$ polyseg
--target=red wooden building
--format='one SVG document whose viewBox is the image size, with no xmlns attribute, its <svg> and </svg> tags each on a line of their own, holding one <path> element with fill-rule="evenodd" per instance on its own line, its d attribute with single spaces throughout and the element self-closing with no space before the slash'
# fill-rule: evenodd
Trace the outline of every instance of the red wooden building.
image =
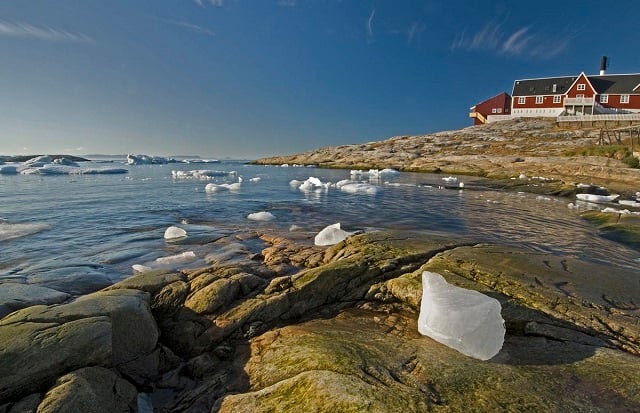
<svg viewBox="0 0 640 413">
<path fill-rule="evenodd" d="M 475 125 L 492 121 L 491 115 L 508 115 L 512 118 L 521 117 L 548 117 L 611 114 L 640 114 L 640 73 L 606 75 L 607 59 L 603 56 L 599 75 L 587 75 L 583 72 L 578 75 L 557 77 L 515 80 L 511 97 L 507 94 L 503 93 L 476 105 L 471 108 L 470 117 L 474 118 Z M 504 116 L 495 116 L 494 119 L 504 119 Z"/>
<path fill-rule="evenodd" d="M 487 122 L 490 115 L 509 115 L 511 111 L 511 96 L 504 92 L 484 101 L 470 108 L 470 117 L 474 118 L 474 124 L 479 125 Z"/>
<path fill-rule="evenodd" d="M 577 115 L 618 114 L 640 113 L 640 74 L 594 75 L 587 75 L 583 72 L 579 76 L 536 79 L 516 80 L 514 84 L 511 113 L 514 117 Z"/>
</svg>

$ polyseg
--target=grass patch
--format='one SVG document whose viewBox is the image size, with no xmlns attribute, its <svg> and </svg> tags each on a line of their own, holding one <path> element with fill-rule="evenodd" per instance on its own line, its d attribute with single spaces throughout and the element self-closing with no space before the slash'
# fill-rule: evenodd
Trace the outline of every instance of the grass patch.
<svg viewBox="0 0 640 413">
<path fill-rule="evenodd" d="M 595 145 L 591 146 L 570 149 L 563 152 L 563 156 L 600 156 L 620 160 L 632 168 L 640 168 L 640 160 L 634 156 L 630 147 L 625 145 Z"/>
</svg>

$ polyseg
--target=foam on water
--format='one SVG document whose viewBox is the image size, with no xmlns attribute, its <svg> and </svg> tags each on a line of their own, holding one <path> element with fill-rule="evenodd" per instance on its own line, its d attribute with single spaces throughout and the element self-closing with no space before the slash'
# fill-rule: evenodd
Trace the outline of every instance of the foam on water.
<svg viewBox="0 0 640 413">
<path fill-rule="evenodd" d="M 0 221 L 0 241 L 6 241 L 14 239 L 28 236 L 50 228 L 49 224 L 43 223 L 14 223 L 4 222 Z"/>
</svg>

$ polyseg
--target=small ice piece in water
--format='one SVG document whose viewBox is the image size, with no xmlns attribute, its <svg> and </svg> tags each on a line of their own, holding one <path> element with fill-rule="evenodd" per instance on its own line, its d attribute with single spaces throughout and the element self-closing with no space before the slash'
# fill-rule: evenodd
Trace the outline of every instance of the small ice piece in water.
<svg viewBox="0 0 640 413">
<path fill-rule="evenodd" d="M 297 188 L 304 182 L 294 179 L 290 181 L 289 185 L 294 188 Z"/>
<path fill-rule="evenodd" d="M 133 268 L 134 272 L 139 273 L 145 272 L 153 270 L 151 267 L 139 264 L 136 264 L 132 265 L 132 270 Z"/>
<path fill-rule="evenodd" d="M 252 213 L 247 216 L 247 219 L 257 221 L 270 221 L 275 219 L 276 218 L 272 213 L 265 211 L 259 211 L 261 212 Z"/>
<path fill-rule="evenodd" d="M 503 346 L 505 331 L 504 321 L 501 315 L 501 304 L 495 299 L 487 296 L 477 291 L 464 289 L 450 284 L 439 274 L 426 271 L 422 273 L 423 293 L 418 323 L 419 332 L 468 356 L 482 360 L 487 360 L 495 356 Z"/>
<path fill-rule="evenodd" d="M 585 194 L 577 194 L 576 197 L 577 199 L 585 201 L 597 203 L 602 202 L 611 202 L 615 200 L 615 199 L 619 197 L 620 196 L 616 194 L 614 195 L 605 195 Z"/>
<path fill-rule="evenodd" d="M 340 228 L 340 223 L 336 223 L 326 227 L 317 234 L 314 239 L 314 244 L 317 246 L 325 246 L 337 244 L 345 239 L 354 233 L 345 231 Z"/>
<path fill-rule="evenodd" d="M 256 183 L 261 181 L 261 177 L 252 177 L 254 178 L 250 178 L 249 181 L 253 183 Z"/>
<path fill-rule="evenodd" d="M 169 240 L 177 239 L 186 237 L 187 236 L 187 232 L 183 229 L 175 226 L 169 226 L 165 231 L 164 235 L 164 239 Z"/>
<path fill-rule="evenodd" d="M 187 251 L 182 253 L 170 256 L 157 258 L 155 261 L 156 263 L 164 265 L 168 264 L 172 264 L 185 261 L 189 261 L 194 259 L 197 257 L 193 251 Z"/>
</svg>

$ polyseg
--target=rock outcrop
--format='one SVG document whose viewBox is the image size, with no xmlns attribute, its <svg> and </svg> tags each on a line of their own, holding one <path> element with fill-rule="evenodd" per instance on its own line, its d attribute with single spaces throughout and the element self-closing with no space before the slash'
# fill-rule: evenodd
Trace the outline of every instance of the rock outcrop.
<svg viewBox="0 0 640 413">
<path fill-rule="evenodd" d="M 613 190 L 632 193 L 638 190 L 637 185 L 640 180 L 640 169 L 632 169 L 623 160 L 631 159 L 630 151 L 625 148 L 609 152 L 598 150 L 600 128 L 580 129 L 561 129 L 550 119 L 522 118 L 512 120 L 425 135 L 393 137 L 389 139 L 361 144 L 344 145 L 317 149 L 298 154 L 259 159 L 254 163 L 274 165 L 289 164 L 316 165 L 323 167 L 351 169 L 392 168 L 402 171 L 424 172 L 481 176 L 489 178 L 488 185 L 495 184 L 495 180 L 517 177 L 522 175 L 543 177 L 550 180 L 545 182 L 546 193 L 566 192 L 566 185 L 575 188 L 575 183 L 592 183 L 605 186 Z"/>
<path fill-rule="evenodd" d="M 104 290 L 62 305 L 39 305 L 19 310 L 0 320 L 0 413 L 28 407 L 28 411 L 144 411 L 150 399 L 158 412 L 239 412 L 304 411 L 333 412 L 386 411 L 421 412 L 430 410 L 463 411 L 637 411 L 640 407 L 637 385 L 640 380 L 640 314 L 633 288 L 638 285 L 635 272 L 498 245 L 473 245 L 466 241 L 419 233 L 376 233 L 359 234 L 328 248 L 314 247 L 311 233 L 292 239 L 277 235 L 261 235 L 266 244 L 261 255 L 217 262 L 201 270 L 170 273 L 158 271 L 138 274 Z M 420 275 L 426 270 L 440 273 L 452 284 L 484 293 L 500 301 L 507 330 L 504 346 L 497 356 L 486 362 L 473 359 L 417 333 L 417 322 L 422 290 Z M 231 242 L 253 237 L 235 236 Z M 211 248 L 224 248 L 219 240 Z"/>
</svg>

